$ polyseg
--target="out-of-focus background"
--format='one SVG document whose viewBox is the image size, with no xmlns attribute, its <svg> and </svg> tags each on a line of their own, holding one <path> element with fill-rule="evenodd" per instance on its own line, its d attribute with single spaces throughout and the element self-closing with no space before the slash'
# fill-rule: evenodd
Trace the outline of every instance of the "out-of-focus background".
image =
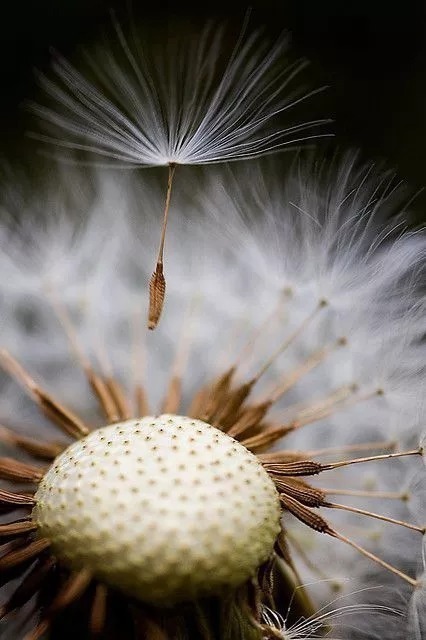
<svg viewBox="0 0 426 640">
<path fill-rule="evenodd" d="M 384 161 L 416 190 L 426 186 L 426 3 L 421 1 L 358 0 L 354 3 L 337 0 L 256 0 L 251 3 L 251 25 L 263 25 L 272 37 L 284 29 L 291 31 L 294 55 L 308 57 L 312 63 L 309 73 L 315 87 L 326 83 L 330 88 L 319 98 L 321 115 L 332 117 L 335 121 L 331 128 L 335 133 L 339 145 L 360 147 L 364 157 Z M 248 5 L 240 0 L 205 0 L 195 9 L 189 1 L 148 3 L 140 0 L 24 0 L 24 2 L 7 2 L 3 8 L 0 26 L 0 75 L 2 91 L 1 101 L 0 156 L 12 163 L 24 160 L 30 163 L 36 158 L 36 144 L 25 135 L 31 124 L 29 115 L 22 106 L 22 101 L 35 95 L 34 69 L 48 69 L 51 46 L 70 57 L 78 45 L 90 41 L 104 25 L 109 25 L 111 8 L 116 11 L 119 18 L 131 15 L 147 24 L 154 20 L 161 21 L 172 15 L 195 22 L 206 18 L 227 19 L 242 23 Z M 426 197 L 421 193 L 413 203 L 419 219 L 426 219 Z"/>
</svg>

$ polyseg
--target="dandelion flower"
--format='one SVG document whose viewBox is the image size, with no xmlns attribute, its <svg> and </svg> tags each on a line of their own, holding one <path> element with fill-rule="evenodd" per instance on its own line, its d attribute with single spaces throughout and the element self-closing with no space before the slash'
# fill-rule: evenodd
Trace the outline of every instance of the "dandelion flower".
<svg viewBox="0 0 426 640">
<path fill-rule="evenodd" d="M 127 39 L 119 25 L 115 24 L 119 52 L 108 45 L 86 56 L 92 78 L 86 77 L 57 54 L 53 66 L 57 81 L 41 76 L 41 83 L 46 92 L 56 101 L 53 107 L 32 106 L 36 113 L 60 130 L 61 137 L 42 137 L 60 146 L 88 151 L 132 167 L 169 166 L 163 225 L 156 267 L 150 283 L 151 298 L 148 323 L 152 330 L 158 323 L 165 297 L 165 280 L 163 270 L 164 243 L 174 174 L 178 165 L 215 163 L 253 158 L 279 150 L 315 135 L 307 133 L 322 121 L 300 122 L 287 127 L 280 123 L 280 117 L 313 94 L 292 86 L 295 78 L 305 65 L 305 60 L 287 64 L 283 58 L 288 46 L 287 37 L 282 37 L 271 46 L 259 31 L 246 35 L 244 27 L 231 55 L 224 60 L 223 30 L 208 26 L 199 33 L 177 37 L 171 28 L 150 43 L 133 31 L 131 39 Z"/>
<path fill-rule="evenodd" d="M 424 349 L 420 339 L 424 331 L 419 282 L 425 251 L 424 237 L 384 221 L 398 197 L 367 169 L 358 170 L 348 157 L 339 171 L 333 167 L 314 178 L 300 175 L 282 185 L 277 168 L 249 164 L 242 189 L 224 172 L 206 183 L 204 216 L 195 194 L 180 193 L 170 241 L 170 259 L 175 274 L 160 330 L 143 337 L 140 283 L 149 266 L 157 191 L 152 185 L 109 173 L 99 179 L 97 196 L 80 224 L 57 208 L 41 227 L 27 215 L 3 230 L 1 262 L 2 340 L 0 363 L 5 374 L 0 436 L 7 450 L 0 460 L 2 510 L 13 514 L 0 527 L 1 545 L 0 580 L 8 592 L 0 608 L 6 634 L 14 624 L 13 613 L 22 610 L 19 638 L 65 637 L 71 619 L 74 632 L 90 637 L 243 640 L 313 638 L 322 633 L 336 637 L 343 613 L 360 612 L 355 625 L 348 625 L 345 638 L 408 637 L 424 607 L 423 581 L 415 576 L 425 530 L 421 515 L 410 480 L 423 472 L 418 434 Z M 330 614 L 320 607 L 341 596 L 348 598 L 344 606 Z M 226 204 L 226 229 L 213 222 Z M 400 605 L 414 591 L 407 615 Z M 191 270 L 191 282 L 181 276 Z"/>
</svg>

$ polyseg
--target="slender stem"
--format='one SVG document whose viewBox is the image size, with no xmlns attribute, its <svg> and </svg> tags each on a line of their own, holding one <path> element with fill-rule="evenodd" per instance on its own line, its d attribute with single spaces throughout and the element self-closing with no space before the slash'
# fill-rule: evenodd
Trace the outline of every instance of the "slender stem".
<svg viewBox="0 0 426 640">
<path fill-rule="evenodd" d="M 414 587 L 417 586 L 417 581 L 388 563 L 362 547 L 350 539 L 337 532 L 333 531 L 332 536 L 338 539 L 352 547 L 360 553 L 374 562 L 379 565 L 393 573 Z"/>
<path fill-rule="evenodd" d="M 405 492 L 393 492 L 379 491 L 359 490 L 327 488 L 322 487 L 321 490 L 328 495 L 339 495 L 353 497 L 357 497 L 383 499 L 394 499 L 403 501 L 408 498 L 408 494 Z"/>
<path fill-rule="evenodd" d="M 409 451 L 385 454 L 349 460 L 345 461 L 341 461 L 324 465 L 322 471 L 331 470 L 353 464 L 369 462 L 371 461 L 386 460 L 400 457 L 416 455 L 421 455 L 421 450 L 419 449 Z"/>
<path fill-rule="evenodd" d="M 321 301 L 315 308 L 294 331 L 290 336 L 285 339 L 285 340 L 265 363 L 261 368 L 256 375 L 257 379 L 266 373 L 266 372 L 280 355 L 298 338 L 309 325 L 317 315 L 320 310 L 327 306 L 324 301 Z"/>
<path fill-rule="evenodd" d="M 341 338 L 333 343 L 316 351 L 298 366 L 289 374 L 285 376 L 281 383 L 278 384 L 269 396 L 272 403 L 275 403 L 283 396 L 301 379 L 319 365 L 337 348 L 346 344 L 345 338 Z"/>
<path fill-rule="evenodd" d="M 372 512 L 354 507 L 346 505 L 339 504 L 326 502 L 324 506 L 330 508 L 338 509 L 365 516 L 380 520 L 386 522 L 394 524 L 399 525 L 412 530 L 417 531 L 423 534 L 425 533 L 425 527 L 416 525 L 403 521 Z"/>
<path fill-rule="evenodd" d="M 251 333 L 249 338 L 240 351 L 236 359 L 238 367 L 251 356 L 256 345 L 257 340 L 263 335 L 267 328 L 270 335 L 272 325 L 279 319 L 280 313 L 281 313 L 286 299 L 290 297 L 288 290 L 283 290 L 280 295 L 277 303 L 269 314 L 265 318 Z"/>
<path fill-rule="evenodd" d="M 174 174 L 175 174 L 176 164 L 170 163 L 169 165 L 167 189 L 163 217 L 163 222 L 158 253 L 157 260 L 157 264 L 163 264 L 164 251 L 165 239 L 167 227 L 170 205 Z"/>
</svg>

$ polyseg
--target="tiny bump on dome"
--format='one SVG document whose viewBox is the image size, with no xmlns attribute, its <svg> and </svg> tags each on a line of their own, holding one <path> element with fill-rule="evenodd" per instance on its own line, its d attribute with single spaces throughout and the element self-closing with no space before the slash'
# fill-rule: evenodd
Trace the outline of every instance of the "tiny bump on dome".
<svg viewBox="0 0 426 640">
<path fill-rule="evenodd" d="M 255 456 L 229 436 L 204 422 L 185 417 L 165 415 L 154 418 L 148 417 L 101 428 L 68 447 L 55 461 L 38 487 L 33 517 L 41 534 L 49 537 L 55 555 L 72 569 L 89 568 L 97 578 L 146 603 L 165 604 L 221 593 L 221 589 L 238 586 L 251 577 L 271 553 L 279 530 L 280 506 L 275 486 Z"/>
</svg>

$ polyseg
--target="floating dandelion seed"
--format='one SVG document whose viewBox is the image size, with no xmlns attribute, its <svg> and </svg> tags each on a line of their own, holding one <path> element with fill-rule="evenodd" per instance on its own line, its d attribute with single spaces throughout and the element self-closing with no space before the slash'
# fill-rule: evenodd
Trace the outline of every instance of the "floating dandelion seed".
<svg viewBox="0 0 426 640">
<path fill-rule="evenodd" d="M 1 369 L 18 382 L 40 412 L 68 438 L 47 440 L 32 414 L 25 429 L 31 408 L 7 391 L 2 409 L 22 429 L 1 426 L 0 439 L 22 453 L 0 458 L 0 477 L 8 483 L 0 492 L 4 512 L 27 511 L 0 525 L 2 585 L 21 579 L 2 604 L 1 617 L 7 620 L 25 605 L 34 616 L 19 637 L 35 640 L 50 631 L 52 637 L 63 637 L 70 613 L 80 632 L 94 637 L 224 639 L 313 638 L 333 627 L 340 614 L 315 613 L 314 594 L 304 585 L 306 572 L 327 577 L 335 589 L 346 589 L 338 574 L 343 570 L 351 590 L 365 586 L 364 571 L 385 572 L 388 584 L 415 591 L 409 625 L 421 611 L 425 596 L 412 564 L 420 554 L 424 525 L 406 517 L 412 493 L 401 489 L 403 477 L 413 469 L 421 473 L 422 446 L 399 447 L 397 442 L 416 438 L 424 349 L 419 339 L 424 328 L 417 282 L 425 252 L 424 237 L 379 225 L 396 196 L 365 169 L 357 173 L 350 158 L 338 172 L 332 167 L 325 177 L 336 186 L 322 190 L 321 176 L 282 187 L 271 172 L 252 165 L 243 200 L 228 175 L 211 183 L 210 201 L 228 205 L 226 234 L 199 211 L 189 200 L 173 221 L 170 252 L 177 278 L 169 293 L 172 309 L 150 342 L 152 354 L 139 338 L 140 276 L 146 271 L 142 249 L 152 241 L 151 222 L 126 210 L 133 187 L 152 211 L 151 190 L 132 186 L 130 177 L 106 176 L 102 196 L 91 208 L 87 231 L 59 215 L 35 239 L 28 219 L 15 233 L 4 231 L 1 260 L 4 339 L 0 357 Z M 289 607 L 293 618 L 286 630 L 266 608 Z M 403 532 L 404 545 L 387 544 L 384 530 Z M 387 617 L 380 628 L 380 638 L 397 637 Z M 361 618 L 371 611 L 377 625 L 379 607 L 366 604 Z M 403 638 L 407 618 L 400 614 L 398 632 Z M 250 219 L 261 200 L 264 217 Z M 178 279 L 192 265 L 193 281 Z M 83 389 L 91 389 L 99 415 Z M 364 637 L 375 638 L 373 625 Z M 366 507 L 379 500 L 378 511 Z"/>
<path fill-rule="evenodd" d="M 283 58 L 288 46 L 287 38 L 281 38 L 272 46 L 258 33 L 246 34 L 246 24 L 231 56 L 223 62 L 223 31 L 208 26 L 196 37 L 179 38 L 167 32 L 166 38 L 147 46 L 135 33 L 129 42 L 119 25 L 114 24 L 122 58 L 107 47 L 88 57 L 89 66 L 94 76 L 93 83 L 83 76 L 64 59 L 56 55 L 53 68 L 59 80 L 55 82 L 41 75 L 41 83 L 45 90 L 61 107 L 32 106 L 36 113 L 65 133 L 67 139 L 45 136 L 41 138 L 63 147 L 85 150 L 134 167 L 169 166 L 168 182 L 161 237 L 156 266 L 150 282 L 150 298 L 148 328 L 154 329 L 159 321 L 164 301 L 166 285 L 163 270 L 164 245 L 174 173 L 178 165 L 217 163 L 254 158 L 318 136 L 312 132 L 322 121 L 301 122 L 284 128 L 278 124 L 280 116 L 318 91 L 305 92 L 291 85 L 306 64 L 305 60 L 286 65 Z"/>
</svg>

